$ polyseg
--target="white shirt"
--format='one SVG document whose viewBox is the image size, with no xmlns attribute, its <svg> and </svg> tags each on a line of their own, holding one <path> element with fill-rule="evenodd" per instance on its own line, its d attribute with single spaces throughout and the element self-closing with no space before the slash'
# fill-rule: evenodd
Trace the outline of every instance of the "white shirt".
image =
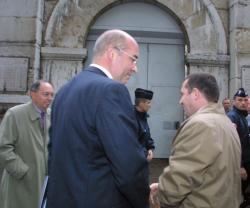
<svg viewBox="0 0 250 208">
<path fill-rule="evenodd" d="M 113 78 L 110 72 L 105 68 L 104 67 L 97 64 L 90 64 L 90 66 L 95 67 L 101 70 L 105 75 L 111 79 L 113 79 Z"/>
</svg>

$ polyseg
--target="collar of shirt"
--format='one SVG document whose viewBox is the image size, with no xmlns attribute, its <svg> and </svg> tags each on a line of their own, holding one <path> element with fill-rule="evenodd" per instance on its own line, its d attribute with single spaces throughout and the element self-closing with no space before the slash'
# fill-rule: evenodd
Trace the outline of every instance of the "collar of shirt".
<svg viewBox="0 0 250 208">
<path fill-rule="evenodd" d="M 40 109 L 32 102 L 33 105 L 38 114 L 41 115 L 42 110 Z"/>
<path fill-rule="evenodd" d="M 97 64 L 90 64 L 90 66 L 95 67 L 101 70 L 105 75 L 111 79 L 113 79 L 113 78 L 110 72 L 105 68 L 104 67 Z"/>
</svg>

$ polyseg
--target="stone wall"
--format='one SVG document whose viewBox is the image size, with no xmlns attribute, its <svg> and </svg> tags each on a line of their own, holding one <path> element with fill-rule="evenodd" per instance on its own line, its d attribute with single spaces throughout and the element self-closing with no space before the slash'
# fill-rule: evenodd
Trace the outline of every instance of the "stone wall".
<svg viewBox="0 0 250 208">
<path fill-rule="evenodd" d="M 0 94 L 0 104 L 11 102 L 25 102 L 27 98 L 25 94 L 30 84 L 35 80 L 39 78 L 45 78 L 51 80 L 55 85 L 58 88 L 70 78 L 80 71 L 88 50 L 85 48 L 87 35 L 91 26 L 97 17 L 113 6 L 130 1 L 100 0 L 96 1 L 92 0 L 22 0 L 16 1 L 14 5 L 12 0 L 0 0 L 0 58 Z M 144 1 L 140 0 L 140 2 L 150 3 L 160 7 L 172 14 L 181 27 L 185 35 L 186 47 L 186 57 L 187 71 L 191 73 L 197 71 L 211 72 L 216 75 L 221 87 L 221 93 L 223 97 L 228 95 L 232 96 L 237 88 L 243 85 L 250 91 L 250 84 L 246 77 L 250 77 L 250 37 L 250 0 L 148 0 Z M 15 80 L 18 82 L 22 81 L 20 86 L 11 87 L 6 88 L 6 80 Z M 12 70 L 19 73 L 21 77 L 20 80 L 4 66 L 8 61 L 13 66 Z M 63 73 L 57 73 L 58 69 L 63 69 Z M 27 65 L 23 64 L 18 63 L 27 62 Z"/>
<path fill-rule="evenodd" d="M 250 94 L 250 82 L 248 77 L 250 76 L 250 20 L 250 16 L 249 12 L 250 6 L 250 0 L 242 0 L 236 1 L 230 0 L 229 4 L 230 20 L 230 26 L 229 30 L 230 40 L 230 57 L 231 55 L 230 62 L 230 95 L 232 96 L 235 89 L 242 86 L 246 88 Z"/>
<path fill-rule="evenodd" d="M 10 0 L 1 0 L 0 3 L 0 64 L 0 109 L 2 109 L 4 103 L 18 103 L 27 101 L 26 91 L 35 78 L 36 70 L 34 66 L 36 50 L 40 48 L 40 46 L 37 42 L 37 35 L 38 13 L 38 5 L 39 1 L 29 0 L 19 0 L 14 3 Z"/>
</svg>

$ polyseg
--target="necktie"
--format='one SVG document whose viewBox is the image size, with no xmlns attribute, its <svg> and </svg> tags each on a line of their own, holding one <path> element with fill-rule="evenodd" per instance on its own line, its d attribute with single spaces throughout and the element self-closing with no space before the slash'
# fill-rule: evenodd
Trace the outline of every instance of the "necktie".
<svg viewBox="0 0 250 208">
<path fill-rule="evenodd" d="M 40 125 L 43 130 L 44 130 L 45 122 L 45 113 L 43 110 L 40 114 Z"/>
</svg>

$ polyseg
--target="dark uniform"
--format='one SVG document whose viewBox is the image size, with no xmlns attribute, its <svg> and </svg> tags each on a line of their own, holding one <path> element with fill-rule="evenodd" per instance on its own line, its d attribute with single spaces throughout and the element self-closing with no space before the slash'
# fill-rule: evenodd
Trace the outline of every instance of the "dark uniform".
<svg viewBox="0 0 250 208">
<path fill-rule="evenodd" d="M 136 105 L 135 108 L 135 113 L 139 128 L 139 133 L 138 131 L 139 137 L 139 141 L 143 147 L 144 149 L 145 155 L 147 158 L 148 150 L 155 150 L 154 141 L 151 137 L 150 130 L 147 120 L 147 118 L 150 116 L 146 113 L 148 112 L 141 112 L 137 110 Z M 152 100 L 153 94 L 153 92 L 149 90 L 145 90 L 140 88 L 137 88 L 135 91 L 135 98 L 138 99 L 143 99 Z"/>
<path fill-rule="evenodd" d="M 227 113 L 228 116 L 233 123 L 236 124 L 237 131 L 240 139 L 242 151 L 242 158 L 241 165 L 246 171 L 248 176 L 246 180 L 242 180 L 242 193 L 244 197 L 245 203 L 244 201 L 244 206 L 243 203 L 241 207 L 245 207 L 248 203 L 249 206 L 250 202 L 250 194 L 246 192 L 246 190 L 250 183 L 250 142 L 248 125 L 246 117 L 248 114 L 247 110 L 241 110 L 239 109 L 235 106 L 233 106 L 233 109 Z M 245 92 L 243 88 L 241 88 L 236 92 L 235 96 L 242 97 L 246 97 L 248 96 L 246 92 Z"/>
</svg>

